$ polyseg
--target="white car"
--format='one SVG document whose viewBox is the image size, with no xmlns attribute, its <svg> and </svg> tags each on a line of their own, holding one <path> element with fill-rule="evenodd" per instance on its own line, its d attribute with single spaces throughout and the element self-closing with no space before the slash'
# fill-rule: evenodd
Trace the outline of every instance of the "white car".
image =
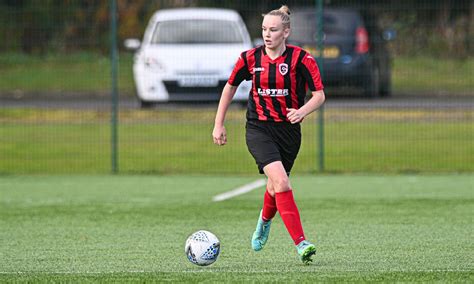
<svg viewBox="0 0 474 284">
<path fill-rule="evenodd" d="M 223 89 L 241 52 L 252 48 L 252 43 L 246 27 L 240 15 L 235 10 L 207 8 L 181 8 L 161 10 L 155 13 L 150 20 L 141 43 L 136 39 L 129 39 L 125 41 L 125 47 L 136 50 L 134 60 L 133 71 L 138 97 L 143 107 L 161 102 L 178 101 L 219 101 Z M 244 81 L 239 87 L 234 97 L 235 101 L 246 102 L 251 86 L 251 81 Z"/>
</svg>

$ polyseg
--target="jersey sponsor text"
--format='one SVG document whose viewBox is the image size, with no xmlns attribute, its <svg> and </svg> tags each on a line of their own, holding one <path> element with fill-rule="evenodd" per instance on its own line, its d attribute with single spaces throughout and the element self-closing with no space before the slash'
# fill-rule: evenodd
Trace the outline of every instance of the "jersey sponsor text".
<svg viewBox="0 0 474 284">
<path fill-rule="evenodd" d="M 272 89 L 258 88 L 258 94 L 262 96 L 269 96 L 273 97 L 284 96 L 288 96 L 289 94 L 289 90 L 287 89 Z"/>
</svg>

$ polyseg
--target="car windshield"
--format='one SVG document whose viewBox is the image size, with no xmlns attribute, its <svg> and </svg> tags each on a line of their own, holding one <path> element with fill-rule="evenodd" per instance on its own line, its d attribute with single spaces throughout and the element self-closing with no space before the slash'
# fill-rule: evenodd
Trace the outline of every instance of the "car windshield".
<svg viewBox="0 0 474 284">
<path fill-rule="evenodd" d="M 151 44 L 198 44 L 219 43 L 223 44 L 236 43 L 242 43 L 243 39 L 235 22 L 223 20 L 201 20 L 192 19 L 188 20 L 164 21 L 158 23 L 152 37 Z"/>
</svg>

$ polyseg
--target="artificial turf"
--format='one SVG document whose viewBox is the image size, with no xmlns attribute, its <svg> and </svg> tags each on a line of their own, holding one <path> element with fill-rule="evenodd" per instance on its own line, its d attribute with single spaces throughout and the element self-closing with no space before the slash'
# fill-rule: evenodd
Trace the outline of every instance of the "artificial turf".
<svg viewBox="0 0 474 284">
<path fill-rule="evenodd" d="M 318 251 L 311 266 L 304 266 L 298 259 L 295 248 L 278 215 L 273 224 L 269 242 L 262 252 L 253 252 L 250 247 L 250 240 L 262 202 L 263 188 L 225 201 L 213 203 L 212 196 L 253 181 L 256 177 L 180 176 L 4 176 L 0 177 L 0 282 L 40 282 L 44 281 L 73 282 L 229 282 L 400 281 L 474 282 L 474 253 L 472 212 L 474 212 L 473 175 L 396 175 L 378 176 L 349 175 L 293 176 L 292 182 L 307 238 L 317 243 Z M 196 267 L 185 258 L 184 243 L 188 235 L 199 229 L 209 230 L 217 235 L 221 242 L 221 254 L 216 263 L 208 267 Z"/>
</svg>

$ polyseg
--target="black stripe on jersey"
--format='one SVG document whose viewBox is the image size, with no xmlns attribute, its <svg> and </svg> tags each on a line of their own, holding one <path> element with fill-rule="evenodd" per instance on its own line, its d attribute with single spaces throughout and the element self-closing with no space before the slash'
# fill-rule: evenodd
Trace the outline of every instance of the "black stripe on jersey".
<svg viewBox="0 0 474 284">
<path fill-rule="evenodd" d="M 242 52 L 241 56 L 244 62 L 245 67 L 247 74 L 248 77 L 245 79 L 250 80 L 252 76 L 249 70 L 249 68 L 247 58 L 247 51 L 243 51 L 245 52 Z M 250 104 L 253 99 L 252 94 L 252 90 L 251 87 L 248 96 L 247 106 Z M 254 101 L 253 104 L 255 105 Z"/>
<path fill-rule="evenodd" d="M 251 76 L 246 66 L 244 66 L 236 73 L 233 85 L 236 86 L 238 86 L 242 81 L 250 79 L 249 78 L 249 76 Z"/>
<path fill-rule="evenodd" d="M 306 83 L 305 76 L 298 76 L 298 73 L 296 77 L 297 78 L 296 85 L 296 93 L 298 101 L 298 107 L 302 107 L 303 106 L 305 102 L 306 92 Z M 302 70 L 301 66 L 302 65 L 302 60 L 307 53 L 304 51 L 302 49 L 298 57 L 297 64 L 297 72 L 303 72 L 300 70 Z"/>
<path fill-rule="evenodd" d="M 263 110 L 264 115 L 266 116 L 267 120 L 272 121 L 273 121 L 273 119 L 270 114 L 269 110 L 267 108 L 266 103 L 263 96 L 261 96 L 259 100 L 260 105 Z M 261 67 L 262 48 L 261 47 L 256 50 L 255 55 L 255 68 L 257 68 Z M 262 87 L 261 86 L 261 83 L 260 72 L 255 72 L 255 90 L 259 96 L 258 92 L 258 88 Z"/>
<path fill-rule="evenodd" d="M 268 87 L 270 89 L 275 89 L 277 88 L 276 77 L 276 63 L 271 63 L 269 64 Z M 278 97 L 272 97 L 273 109 L 277 112 L 280 119 L 284 121 L 285 120 L 285 116 L 283 114 L 281 109 L 281 105 L 277 98 Z"/>
<path fill-rule="evenodd" d="M 291 92 L 291 72 L 292 57 L 294 49 L 292 48 L 287 48 L 286 51 L 288 51 L 287 57 L 285 58 L 285 62 L 290 70 L 284 77 L 284 89 L 290 90 L 288 91 Z M 292 103 L 292 94 L 290 93 L 289 95 L 285 97 L 286 101 L 286 107 L 289 108 L 293 108 Z"/>
<path fill-rule="evenodd" d="M 297 61 L 297 62 L 299 68 L 301 64 L 302 66 L 302 61 L 304 57 L 305 57 L 307 53 L 303 50 L 301 50 Z"/>
<path fill-rule="evenodd" d="M 241 56 L 244 62 L 245 66 L 249 67 L 248 66 L 247 55 L 247 51 L 243 51 L 245 52 L 242 52 Z"/>
<path fill-rule="evenodd" d="M 246 55 L 246 51 L 242 53 L 241 56 L 244 62 L 244 66 L 236 73 L 234 81 L 234 82 L 239 83 L 233 86 L 238 86 L 241 82 L 245 80 L 249 80 L 251 77 L 251 75 L 249 71 L 248 66 Z"/>
<path fill-rule="evenodd" d="M 298 59 L 299 68 L 300 68 L 302 74 L 309 86 L 310 90 L 316 90 L 311 74 L 307 68 L 302 62 L 303 58 L 309 54 L 302 50 Z"/>
<path fill-rule="evenodd" d="M 253 88 L 255 88 L 255 84 L 256 83 L 252 82 L 252 88 L 250 89 L 247 107 L 247 115 L 246 113 L 247 120 L 256 119 L 258 119 L 258 115 L 255 113 L 256 114 L 251 113 L 252 110 L 256 110 L 256 103 L 254 99 L 253 92 Z M 245 56 L 243 57 L 244 61 L 249 68 L 251 66 L 248 66 L 247 53 L 248 52 L 244 52 Z M 257 115 L 255 117 L 251 116 L 253 115 Z M 255 56 L 255 55 L 256 54 L 252 55 Z"/>
<path fill-rule="evenodd" d="M 268 80 L 268 88 L 273 89 L 277 88 L 276 87 L 276 64 L 274 63 L 269 63 L 269 70 L 268 75 L 269 73 Z"/>
</svg>

